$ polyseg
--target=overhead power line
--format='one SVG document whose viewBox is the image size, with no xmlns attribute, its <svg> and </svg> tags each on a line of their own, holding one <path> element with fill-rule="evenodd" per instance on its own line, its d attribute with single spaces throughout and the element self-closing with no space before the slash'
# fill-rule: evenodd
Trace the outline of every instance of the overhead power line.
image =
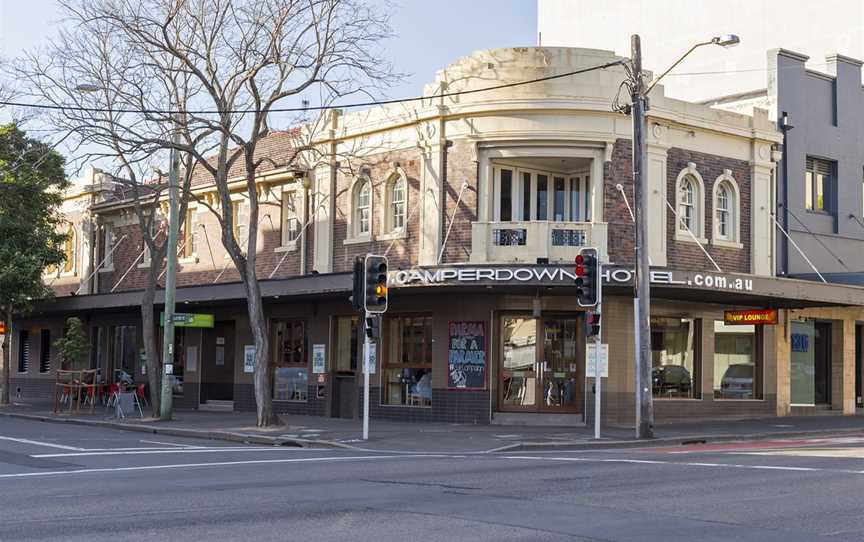
<svg viewBox="0 0 864 542">
<path fill-rule="evenodd" d="M 320 111 L 336 109 L 347 109 L 363 107 L 370 107 L 466 95 L 520 86 L 553 80 L 607 68 L 623 64 L 626 60 L 617 60 L 612 62 L 554 75 L 528 80 L 469 90 L 441 93 L 428 96 L 423 96 L 386 100 L 379 100 L 338 105 L 309 106 L 286 108 L 272 108 L 268 111 L 273 113 L 286 112 Z M 166 109 L 111 109 L 115 113 L 164 114 L 169 115 L 180 113 L 204 115 L 205 114 L 242 114 L 257 113 L 256 109 L 228 110 L 224 111 L 216 110 L 197 110 L 181 111 Z M 38 109 L 89 112 L 104 112 L 105 108 L 66 105 L 42 104 L 12 101 L 0 101 L 0 105 Z"/>
</svg>

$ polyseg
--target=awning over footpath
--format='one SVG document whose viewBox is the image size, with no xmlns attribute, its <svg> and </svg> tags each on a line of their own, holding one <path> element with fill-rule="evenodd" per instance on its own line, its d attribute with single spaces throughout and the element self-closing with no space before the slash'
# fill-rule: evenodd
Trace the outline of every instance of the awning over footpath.
<svg viewBox="0 0 864 542">
<path fill-rule="evenodd" d="M 696 302 L 776 308 L 799 308 L 825 306 L 864 306 L 864 287 L 787 278 L 765 277 L 739 274 L 665 269 L 651 269 L 651 297 Z M 536 295 L 538 288 L 543 288 L 543 295 L 573 295 L 574 271 L 573 266 L 555 265 L 450 265 L 390 271 L 389 282 L 392 296 L 445 291 L 476 292 Z M 348 273 L 332 273 L 282 279 L 260 281 L 262 295 L 267 301 L 279 298 L 345 297 L 346 303 L 352 288 L 352 275 Z M 109 294 L 96 294 L 60 297 L 39 304 L 34 312 L 43 314 L 118 309 L 139 306 L 142 294 L 141 290 Z M 241 282 L 179 287 L 176 293 L 176 303 L 219 303 L 243 300 L 246 296 Z M 633 295 L 635 273 L 632 268 L 615 266 L 603 268 L 604 292 L 608 295 Z M 160 289 L 156 295 L 156 304 L 163 304 L 164 292 Z"/>
</svg>

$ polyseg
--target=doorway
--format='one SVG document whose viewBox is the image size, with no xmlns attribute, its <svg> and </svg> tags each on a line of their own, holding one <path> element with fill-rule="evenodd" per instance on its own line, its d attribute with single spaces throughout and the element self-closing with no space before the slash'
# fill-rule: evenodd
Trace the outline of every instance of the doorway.
<svg viewBox="0 0 864 542">
<path fill-rule="evenodd" d="M 831 404 L 832 400 L 831 387 L 831 360 L 832 324 L 829 322 L 815 322 L 814 352 L 814 400 L 815 404 Z"/>
<path fill-rule="evenodd" d="M 234 322 L 228 321 L 216 322 L 213 328 L 205 331 L 203 342 L 203 354 L 201 358 L 201 368 L 200 401 L 203 405 L 209 401 L 233 401 L 235 333 Z"/>
<path fill-rule="evenodd" d="M 582 327 L 583 317 L 579 314 L 534 317 L 506 315 L 501 318 L 501 362 L 499 374 L 499 408 L 504 411 L 581 413 L 582 399 L 582 379 L 585 342 Z"/>
<path fill-rule="evenodd" d="M 362 358 L 363 338 L 361 334 L 359 317 L 355 315 L 349 316 L 338 316 L 333 318 L 333 327 L 334 333 L 333 342 L 334 362 L 332 368 L 332 380 L 331 417 L 351 419 L 358 417 L 357 371 L 358 361 Z"/>
</svg>

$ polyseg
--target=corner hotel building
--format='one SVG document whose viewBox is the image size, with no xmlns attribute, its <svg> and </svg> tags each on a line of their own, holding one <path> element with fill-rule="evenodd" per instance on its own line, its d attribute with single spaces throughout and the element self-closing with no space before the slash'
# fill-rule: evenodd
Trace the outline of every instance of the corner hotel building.
<svg viewBox="0 0 864 542">
<path fill-rule="evenodd" d="M 605 423 L 631 424 L 635 416 L 633 306 L 634 225 L 630 118 L 611 111 L 610 103 L 625 75 L 620 66 L 538 83 L 353 112 L 327 112 L 328 135 L 319 142 L 332 156 L 307 173 L 279 167 L 260 171 L 261 219 L 258 262 L 271 338 L 275 409 L 280 412 L 340 417 L 358 417 L 361 394 L 362 323 L 349 304 L 353 259 L 368 253 L 387 254 L 390 261 L 390 304 L 376 351 L 371 393 L 372 417 L 469 423 L 577 424 L 591 414 L 593 377 L 586 375 L 584 315 L 573 297 L 573 260 L 582 246 L 598 247 L 604 266 L 603 342 L 609 344 L 609 374 L 602 386 Z M 842 306 L 864 305 L 864 288 L 775 278 L 775 167 L 781 135 L 764 110 L 745 115 L 667 98 L 659 86 L 653 91 L 648 121 L 649 251 L 652 267 L 651 345 L 656 422 L 783 415 L 827 409 L 854 415 L 857 385 L 862 374 L 855 324 L 831 316 Z M 120 368 L 144 383 L 139 301 L 149 263 L 130 204 L 109 174 L 93 169 L 66 193 L 69 262 L 50 279 L 57 297 L 13 321 L 13 398 L 48 398 L 59 364 L 53 345 L 69 315 L 83 318 L 91 337 L 90 363 L 107 380 Z M 206 315 L 204 327 L 179 327 L 176 336 L 175 407 L 254 411 L 252 375 L 244 357 L 252 342 L 241 284 L 222 247 L 217 221 L 206 208 L 192 204 L 183 224 L 177 295 L 179 312 Z M 617 58 L 608 51 L 570 48 L 512 48 L 476 52 L 439 71 L 424 93 L 428 96 L 534 79 L 606 63 Z M 725 325 L 724 310 L 778 309 L 775 325 Z M 291 152 L 291 133 L 274 132 L 261 147 L 275 165 Z M 803 338 L 791 329 L 803 309 L 821 317 L 813 333 Z M 235 207 L 240 238 L 248 218 L 239 183 Z M 194 190 L 212 201 L 215 188 L 200 179 Z M 340 157 L 359 148 L 365 152 L 346 169 Z"/>
</svg>

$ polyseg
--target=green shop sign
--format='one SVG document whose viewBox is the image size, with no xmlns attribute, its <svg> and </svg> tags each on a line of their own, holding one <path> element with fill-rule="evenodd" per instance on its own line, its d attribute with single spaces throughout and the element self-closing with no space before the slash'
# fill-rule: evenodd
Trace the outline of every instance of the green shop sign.
<svg viewBox="0 0 864 542">
<path fill-rule="evenodd" d="M 214 327 L 214 315 L 210 314 L 186 313 L 175 313 L 173 316 L 173 320 L 175 327 L 212 328 Z M 164 327 L 165 316 L 163 311 L 160 315 L 160 325 Z"/>
</svg>

